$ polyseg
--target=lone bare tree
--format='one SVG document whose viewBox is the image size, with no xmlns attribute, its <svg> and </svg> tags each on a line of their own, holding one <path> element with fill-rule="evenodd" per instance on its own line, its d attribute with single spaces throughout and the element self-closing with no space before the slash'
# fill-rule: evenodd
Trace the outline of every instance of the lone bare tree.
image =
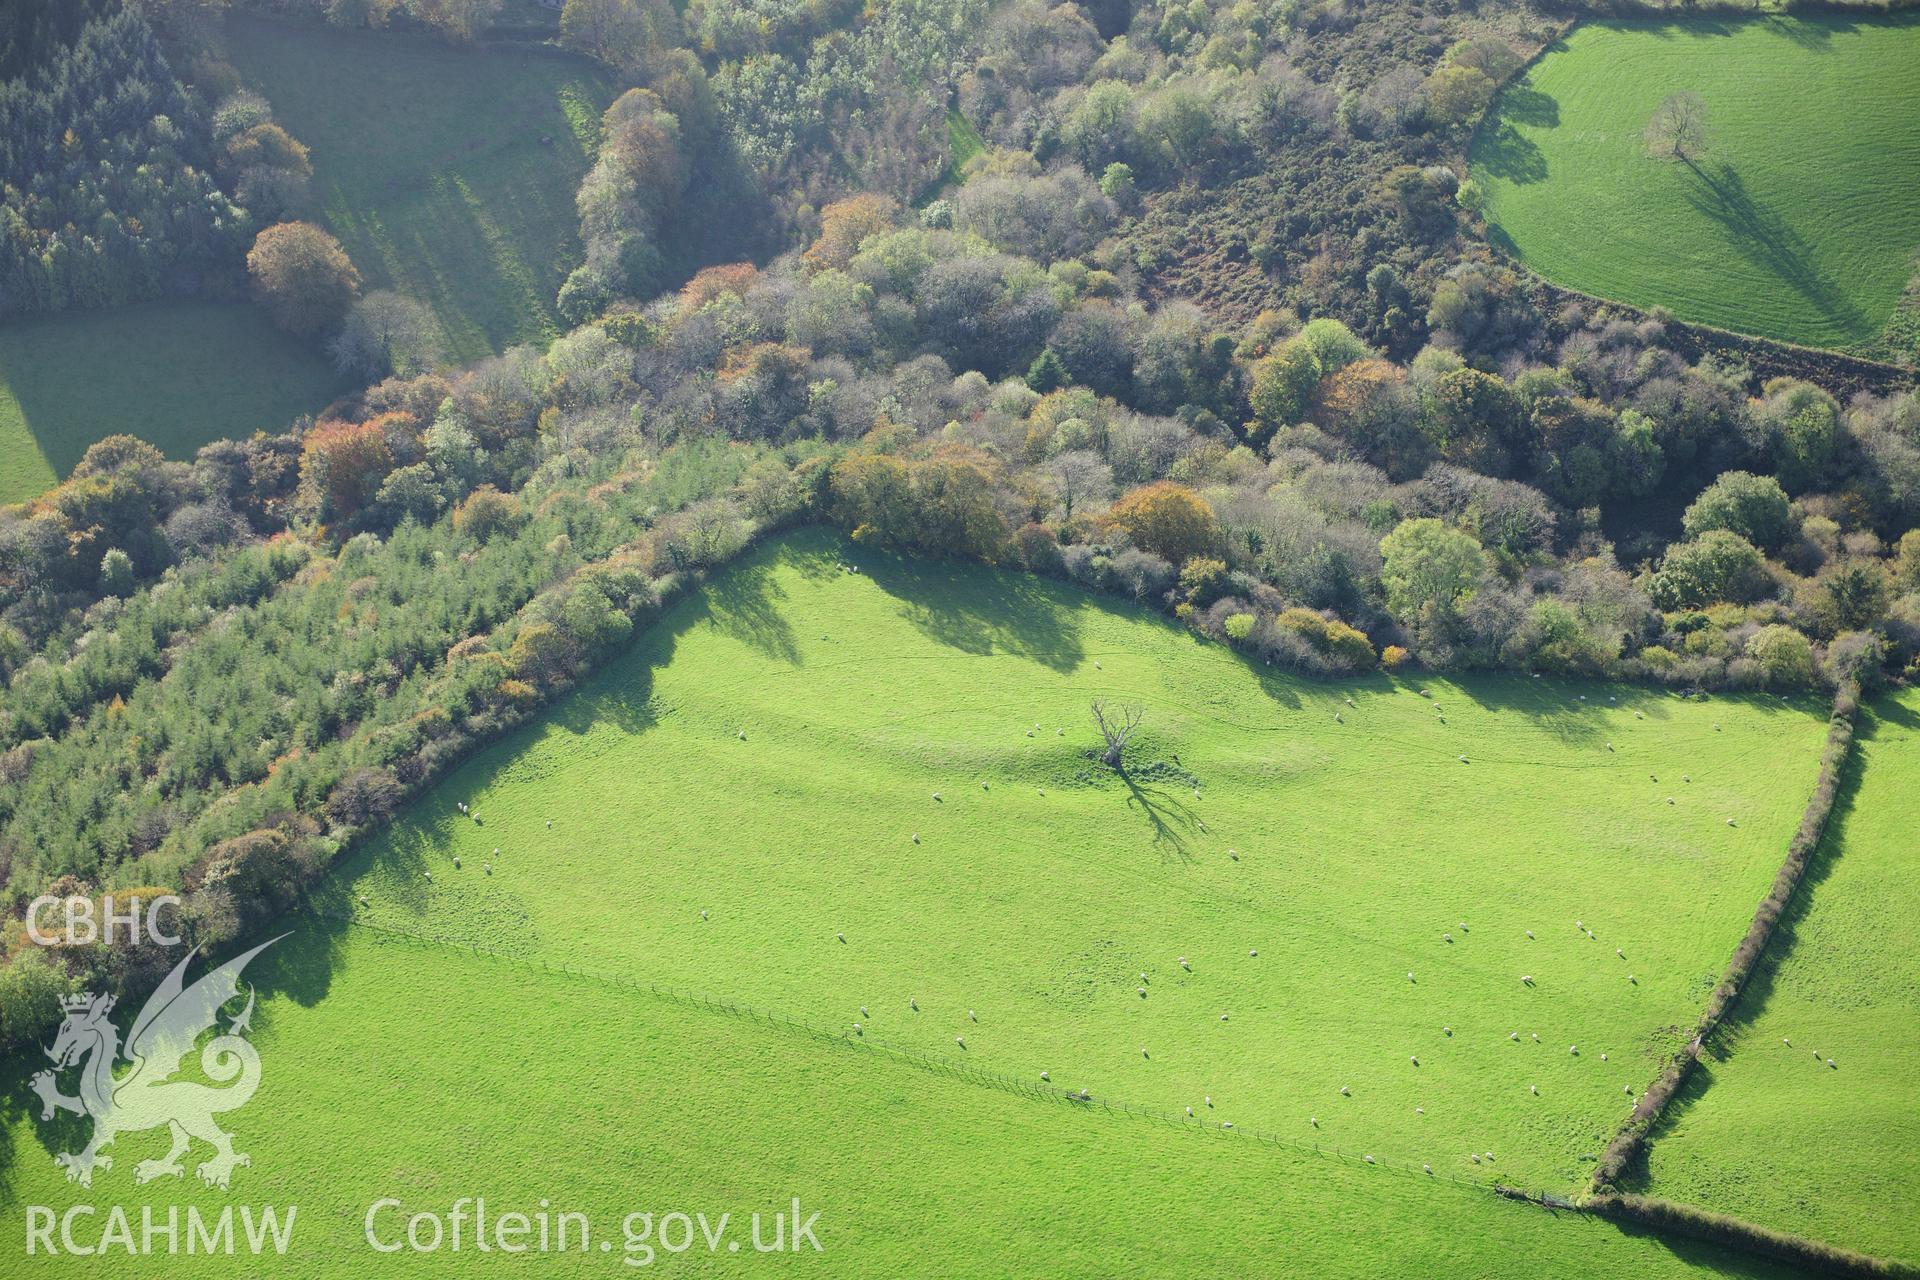
<svg viewBox="0 0 1920 1280">
<path fill-rule="evenodd" d="M 1659 159 L 1679 160 L 1690 165 L 1708 148 L 1707 107 L 1704 98 L 1696 92 L 1682 91 L 1671 94 L 1658 105 L 1645 129 L 1644 138 L 1648 154 Z"/>
<path fill-rule="evenodd" d="M 1106 743 L 1104 762 L 1110 767 L 1121 770 L 1124 751 L 1130 739 L 1144 719 L 1144 709 L 1138 704 L 1128 704 L 1111 713 L 1102 699 L 1094 699 L 1091 704 L 1091 712 Z"/>
</svg>

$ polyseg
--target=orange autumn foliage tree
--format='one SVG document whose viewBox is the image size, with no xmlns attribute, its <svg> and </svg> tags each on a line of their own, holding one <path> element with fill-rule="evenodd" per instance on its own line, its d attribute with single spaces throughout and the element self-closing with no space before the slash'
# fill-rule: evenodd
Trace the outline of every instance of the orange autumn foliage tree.
<svg viewBox="0 0 1920 1280">
<path fill-rule="evenodd" d="M 384 430 L 390 419 L 406 417 L 397 413 L 359 423 L 328 421 L 315 426 L 304 439 L 300 468 L 302 491 L 325 519 L 346 520 L 360 511 L 374 496 L 393 466 L 393 455 Z"/>
<path fill-rule="evenodd" d="M 865 239 L 872 235 L 894 229 L 900 211 L 897 202 L 883 195 L 861 194 L 828 204 L 821 212 L 821 234 L 803 256 L 803 261 L 813 270 L 845 268 Z"/>
<path fill-rule="evenodd" d="M 1163 480 L 1138 487 L 1119 498 L 1106 518 L 1129 535 L 1136 546 L 1161 556 L 1177 565 L 1214 546 L 1217 534 L 1214 513 L 1205 499 L 1185 485 Z"/>
</svg>

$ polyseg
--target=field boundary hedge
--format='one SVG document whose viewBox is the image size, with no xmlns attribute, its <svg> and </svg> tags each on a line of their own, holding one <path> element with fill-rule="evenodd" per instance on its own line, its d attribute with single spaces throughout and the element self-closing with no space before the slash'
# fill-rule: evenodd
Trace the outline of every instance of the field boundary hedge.
<svg viewBox="0 0 1920 1280">
<path fill-rule="evenodd" d="M 1742 1219 L 1661 1198 L 1610 1193 L 1592 1198 L 1583 1206 L 1587 1211 L 1616 1221 L 1633 1223 L 1661 1233 L 1676 1234 L 1749 1252 L 1826 1275 L 1873 1278 L 1920 1278 L 1920 1270 L 1906 1263 L 1873 1256 L 1751 1223 Z"/>
<path fill-rule="evenodd" d="M 1628 1119 L 1612 1139 L 1593 1171 L 1589 1189 L 1595 1196 L 1612 1192 L 1621 1173 L 1643 1152 L 1650 1131 L 1696 1066 L 1703 1045 L 1734 1005 L 1761 958 L 1821 839 L 1840 784 L 1840 775 L 1851 746 L 1860 693 L 1858 683 L 1849 681 L 1837 689 L 1815 787 L 1806 805 L 1784 861 L 1696 1023 L 1693 1035 L 1673 1056 L 1657 1078 L 1642 1093 Z"/>
</svg>

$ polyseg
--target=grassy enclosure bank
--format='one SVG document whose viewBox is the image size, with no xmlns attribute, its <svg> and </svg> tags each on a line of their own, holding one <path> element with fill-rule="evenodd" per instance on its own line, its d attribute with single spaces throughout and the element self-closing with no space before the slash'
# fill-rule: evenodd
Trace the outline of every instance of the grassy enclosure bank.
<svg viewBox="0 0 1920 1280">
<path fill-rule="evenodd" d="M 226 50 L 239 71 L 271 101 L 275 119 L 311 150 L 318 218 L 337 236 L 371 288 L 390 287 L 426 302 L 441 324 L 455 362 L 470 362 L 515 343 L 543 341 L 561 332 L 553 299 L 580 254 L 575 195 L 597 147 L 599 117 L 614 95 L 606 75 L 591 63 L 531 45 L 462 50 L 425 36 L 353 30 L 234 14 L 225 23 Z"/>
<path fill-rule="evenodd" d="M 138 435 L 174 458 L 185 459 L 211 440 L 246 437 L 256 430 L 280 430 L 297 415 L 316 411 L 344 389 L 343 381 L 311 345 L 273 329 L 258 310 L 247 304 L 187 302 L 149 304 L 102 312 L 78 312 L 0 325 L 0 504 L 31 499 L 64 478 L 93 442 L 118 432 Z"/>
<path fill-rule="evenodd" d="M 1917 17 L 1824 16 L 1583 23 L 1501 96 L 1474 141 L 1470 170 L 1486 189 L 1486 216 L 1494 237 L 1547 278 L 1572 288 L 1643 307 L 1665 306 L 1681 319 L 1812 346 L 1854 347 L 1878 338 L 1914 268 L 1920 237 L 1920 32 Z M 1710 140 L 1695 164 L 1649 158 L 1642 133 L 1660 101 L 1676 92 L 1697 92 L 1706 104 Z"/>
<path fill-rule="evenodd" d="M 1912 856 L 1911 817 L 1920 801 L 1920 696 L 1910 691 L 1866 704 L 1856 751 L 1860 754 L 1820 852 L 1736 1015 L 1712 1041 L 1696 1075 L 1654 1134 L 1643 1191 L 1735 1215 L 1775 1228 L 1911 1262 L 1920 1261 L 1920 1231 L 1909 1214 L 1886 1211 L 1909 1200 L 1920 1171 L 1920 1125 L 1910 1101 L 1912 1032 L 1920 1023 L 1920 959 L 1909 923 L 1920 908 L 1920 871 Z"/>
</svg>

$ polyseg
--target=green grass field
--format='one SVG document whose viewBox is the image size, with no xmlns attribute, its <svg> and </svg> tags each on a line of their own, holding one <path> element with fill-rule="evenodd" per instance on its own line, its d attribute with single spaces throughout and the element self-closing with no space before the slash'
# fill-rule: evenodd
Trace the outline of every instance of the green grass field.
<svg viewBox="0 0 1920 1280">
<path fill-rule="evenodd" d="M 1555 283 L 1643 307 L 1664 306 L 1683 319 L 1808 345 L 1842 347 L 1871 343 L 1891 316 L 1920 245 L 1920 23 L 1912 17 L 1883 20 L 1832 17 L 1584 23 L 1503 96 L 1476 137 L 1470 167 L 1487 191 L 1486 216 L 1495 239 Z M 1712 142 L 1696 167 L 1647 157 L 1642 134 L 1657 104 L 1679 90 L 1699 93 L 1706 102 Z"/>
<path fill-rule="evenodd" d="M 1875 703 L 1863 721 L 1858 760 L 1821 854 L 1743 1004 L 1652 1146 L 1648 1182 L 1653 1193 L 1731 1213 L 1771 1226 L 1911 1262 L 1920 1261 L 1920 1223 L 1910 1211 L 1920 1179 L 1920 1115 L 1912 1104 L 1916 1028 L 1920 1028 L 1920 963 L 1912 922 L 1920 907 L 1920 864 L 1914 860 L 1912 816 L 1920 804 L 1920 695 L 1910 691 Z M 1832 1070 L 1814 1055 L 1833 1058 Z"/>
<path fill-rule="evenodd" d="M 174 457 L 187 458 L 209 441 L 283 429 L 298 414 L 317 411 L 344 388 L 328 363 L 308 345 L 273 329 L 251 305 L 192 302 L 151 304 L 104 312 L 78 312 L 0 326 L 0 504 L 34 497 L 64 478 L 92 442 L 111 434 L 132 432 Z"/>
<path fill-rule="evenodd" d="M 554 295 L 580 256 L 574 195 L 598 145 L 598 121 L 613 91 L 593 64 L 535 47 L 464 51 L 424 36 L 349 30 L 235 14 L 225 24 L 230 55 L 242 74 L 270 99 L 276 120 L 311 149 L 319 218 L 340 239 L 370 287 L 393 287 L 430 305 L 446 333 L 455 361 L 470 362 L 512 344 L 546 339 L 559 332 Z"/>
<path fill-rule="evenodd" d="M 261 1053 L 279 1077 L 249 1110 L 247 1201 L 300 1202 L 329 1241 L 352 1246 L 365 1203 L 388 1193 L 425 1208 L 483 1192 L 497 1205 L 549 1195 L 606 1218 L 633 1208 L 743 1211 L 798 1195 L 825 1214 L 835 1274 L 1007 1273 L 1629 1275 L 1737 1272 L 1720 1254 L 1492 1197 L 1492 1182 L 1570 1191 L 1701 1003 L 1771 878 L 1813 778 L 1825 724 L 1816 705 L 1757 698 L 1694 703 L 1623 687 L 1513 679 L 1324 685 L 1270 676 L 1148 614 L 1025 577 L 896 561 L 812 531 L 772 543 L 690 599 L 552 715 L 459 769 L 339 871 L 316 904 L 354 924 L 303 923 L 272 963 Z M 1098 767 L 1086 702 L 1099 695 L 1148 708 L 1128 782 Z M 11 1206 L 72 1203 L 39 1138 L 16 1121 Z M 761 1021 L 654 994 L 647 985 L 776 1012 Z M 1074 1104 L 1046 1091 L 1077 1088 L 1136 1110 Z"/>
</svg>

